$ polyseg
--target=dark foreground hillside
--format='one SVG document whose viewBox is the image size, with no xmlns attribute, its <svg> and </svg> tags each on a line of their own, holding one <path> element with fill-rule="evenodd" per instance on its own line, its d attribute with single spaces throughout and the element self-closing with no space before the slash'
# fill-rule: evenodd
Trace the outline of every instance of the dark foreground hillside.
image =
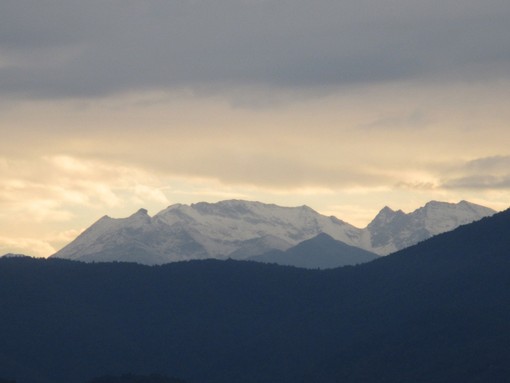
<svg viewBox="0 0 510 383">
<path fill-rule="evenodd" d="M 88 383 L 187 383 L 179 379 L 171 378 L 157 374 L 144 375 L 128 374 L 124 374 L 120 376 L 105 376 L 97 377 L 87 382 Z"/>
<path fill-rule="evenodd" d="M 432 239 L 409 249 L 364 265 L 325 271 L 314 271 L 248 262 L 224 261 L 197 261 L 153 267 L 122 263 L 85 264 L 62 260 L 0 259 L 0 376 L 21 383 L 82 383 L 96 376 L 157 373 L 181 378 L 191 383 L 402 382 L 507 382 L 510 374 L 510 216 L 508 211 Z"/>
</svg>

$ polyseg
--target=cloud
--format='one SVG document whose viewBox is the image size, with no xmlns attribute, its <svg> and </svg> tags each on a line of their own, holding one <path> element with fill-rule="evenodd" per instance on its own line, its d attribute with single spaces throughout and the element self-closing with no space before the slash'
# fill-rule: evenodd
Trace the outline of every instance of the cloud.
<svg viewBox="0 0 510 383">
<path fill-rule="evenodd" d="M 43 157 L 42 159 L 17 161 L 13 160 L 2 160 L 0 168 L 0 219 L 8 219 L 13 223 L 26 221 L 28 219 L 34 222 L 68 222 L 74 219 L 80 210 L 88 208 L 102 212 L 106 209 L 116 208 L 126 205 L 129 198 L 133 198 L 137 204 L 142 204 L 156 202 L 160 204 L 168 202 L 164 194 L 159 187 L 152 185 L 155 181 L 151 175 L 141 170 L 124 166 L 110 164 L 96 160 L 81 159 L 65 155 Z"/>
<path fill-rule="evenodd" d="M 490 0 L 483 3 L 472 0 L 463 1 L 461 8 L 457 1 L 447 0 L 435 5 L 400 0 L 331 2 L 327 0 L 259 1 L 252 0 L 184 1 L 116 1 L 56 2 L 44 0 L 3 1 L 0 7 L 0 50 L 1 54 L 0 79 L 2 93 L 24 97 L 93 97 L 125 92 L 181 88 L 227 90 L 245 86 L 258 86 L 300 90 L 321 87 L 333 87 L 417 78 L 456 78 L 473 80 L 493 73 L 509 77 L 510 41 L 506 38 L 510 33 L 510 6 L 506 1 Z"/>
<path fill-rule="evenodd" d="M 450 178 L 445 179 L 442 186 L 448 189 L 484 189 L 489 190 L 506 189 L 510 189 L 510 156 L 492 156 L 488 157 L 475 159 L 458 166 L 452 170 Z"/>
<path fill-rule="evenodd" d="M 169 203 L 168 199 L 162 190 L 162 188 L 158 188 L 150 187 L 146 185 L 135 185 L 133 189 L 133 200 L 135 203 L 142 204 L 147 201 L 154 201 L 159 203 L 165 205 Z"/>
<path fill-rule="evenodd" d="M 362 125 L 361 128 L 370 129 L 381 129 L 385 130 L 392 129 L 416 129 L 425 128 L 431 124 L 431 123 L 425 114 L 419 110 L 415 110 L 408 114 L 403 116 L 402 115 L 392 116 L 385 116 L 384 118 L 380 118 L 367 124 Z"/>
<path fill-rule="evenodd" d="M 510 174 L 504 177 L 487 175 L 483 176 L 468 176 L 450 180 L 446 182 L 443 186 L 447 188 L 456 189 L 510 189 Z"/>
<path fill-rule="evenodd" d="M 47 257 L 55 253 L 59 249 L 68 244 L 84 231 L 83 229 L 71 229 L 45 235 L 41 238 L 36 238 L 12 236 L 10 237 L 0 236 L 0 256 L 6 253 L 15 253 L 38 257 Z"/>
<path fill-rule="evenodd" d="M 434 190 L 445 184 L 440 180 L 458 178 L 451 165 L 468 154 L 473 157 L 509 152 L 504 138 L 510 138 L 505 122 L 510 116 L 506 103 L 508 88 L 493 91 L 491 96 L 474 87 L 423 89 L 415 84 L 404 84 L 401 88 L 394 85 L 304 101 L 274 109 L 238 109 L 217 98 L 207 100 L 159 94 L 116 98 L 94 102 L 28 102 L 5 111 L 0 126 L 4 140 L 0 142 L 0 148 L 5 157 L 0 163 L 0 170 L 13 163 L 4 180 L 30 182 L 29 188 L 42 197 L 50 190 L 66 203 L 80 203 L 87 206 L 120 206 L 127 193 L 138 193 L 145 200 L 164 202 L 165 187 L 177 178 L 193 180 L 204 179 L 229 187 L 257 187 L 275 191 L 311 188 L 344 189 L 390 187 L 396 186 L 416 190 Z M 469 100 L 458 105 L 459 94 L 469 95 Z M 466 120 L 472 127 L 466 129 Z"/>
</svg>

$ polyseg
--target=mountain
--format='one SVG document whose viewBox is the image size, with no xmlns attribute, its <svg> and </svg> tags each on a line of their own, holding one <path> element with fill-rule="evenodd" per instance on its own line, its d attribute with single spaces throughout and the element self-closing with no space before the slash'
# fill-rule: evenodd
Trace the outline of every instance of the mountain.
<svg viewBox="0 0 510 383">
<path fill-rule="evenodd" d="M 391 253 L 408 247 L 438 234 L 452 230 L 459 226 L 473 222 L 487 216 L 492 216 L 496 212 L 491 209 L 462 200 L 459 204 L 431 201 L 424 206 L 406 215 L 402 210 L 395 211 L 387 207 L 383 208 L 366 229 L 369 233 L 372 251 L 382 255 Z"/>
<path fill-rule="evenodd" d="M 171 206 L 150 218 L 143 208 L 128 218 L 114 219 L 106 216 L 102 218 L 85 231 L 74 241 L 52 256 L 60 258 L 87 261 L 132 261 L 148 264 L 159 264 L 176 261 L 193 259 L 234 257 L 239 259 L 266 252 L 273 249 L 284 250 L 324 232 L 344 241 L 351 241 L 359 236 L 360 229 L 334 218 L 321 215 L 307 206 L 291 208 L 253 202 L 231 200 L 214 204 L 206 203 L 197 203 L 190 206 L 178 204 Z"/>
<path fill-rule="evenodd" d="M 137 262 L 145 264 L 160 264 L 173 261 L 208 258 L 210 253 L 187 231 L 185 222 L 172 224 L 165 222 L 164 217 L 160 215 L 151 218 L 145 209 L 141 209 L 129 217 L 121 219 L 114 219 L 107 216 L 103 217 L 80 235 L 72 242 L 54 255 L 54 257 L 92 262 L 97 261 L 118 261 Z"/>
<path fill-rule="evenodd" d="M 324 233 L 345 244 L 383 255 L 406 247 L 440 233 L 493 214 L 493 210 L 463 201 L 458 204 L 432 202 L 409 214 L 384 208 L 365 229 L 360 229 L 336 218 L 322 215 L 307 206 L 295 207 L 285 207 L 257 202 L 230 200 L 212 204 L 204 202 L 190 205 L 175 204 L 151 217 L 144 208 L 129 217 L 120 220 L 104 216 L 68 245 L 53 255 L 53 257 L 90 262 L 95 261 L 129 261 L 147 264 L 160 264 L 183 260 L 214 258 L 223 259 L 228 258 L 243 259 L 273 250 L 286 250 L 304 241 Z"/>
<path fill-rule="evenodd" d="M 272 263 L 283 265 L 307 268 L 312 269 L 316 268 L 323 269 L 359 264 L 371 261 L 379 257 L 377 254 L 349 245 L 337 240 L 326 234 L 322 233 L 312 239 L 306 240 L 291 248 L 284 251 L 278 250 L 273 250 L 264 254 L 249 257 L 248 260 L 259 262 Z"/>
<path fill-rule="evenodd" d="M 84 263 L 58 259 L 0 258 L 0 304 L 3 309 L 0 318 L 0 376 L 26 383 L 81 383 L 95 376 L 158 373 L 198 383 L 273 382 L 281 383 L 308 382 L 376 383 L 405 382 L 429 383 L 462 382 L 507 382 L 510 375 L 510 284 L 510 214 L 509 210 L 440 235 L 390 255 L 365 264 L 328 270 L 312 270 L 242 261 L 198 260 L 150 267 L 131 263 Z"/>
</svg>

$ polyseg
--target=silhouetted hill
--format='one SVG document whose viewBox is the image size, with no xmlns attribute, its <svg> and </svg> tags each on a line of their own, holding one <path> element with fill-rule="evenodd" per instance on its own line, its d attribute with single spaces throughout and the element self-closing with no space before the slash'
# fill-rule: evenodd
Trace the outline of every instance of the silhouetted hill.
<svg viewBox="0 0 510 383">
<path fill-rule="evenodd" d="M 304 241 L 297 245 L 285 251 L 275 250 L 259 255 L 247 259 L 252 261 L 307 268 L 312 269 L 318 268 L 323 269 L 359 264 L 371 261 L 380 257 L 375 254 L 357 247 L 351 246 L 339 241 L 324 233 L 322 233 L 311 239 Z"/>
<path fill-rule="evenodd" d="M 401 252 L 359 266 L 319 271 L 248 262 L 211 260 L 184 262 L 152 267 L 126 263 L 85 264 L 71 261 L 16 258 L 0 259 L 0 361 L 0 376 L 16 378 L 18 383 L 82 383 L 96 376 L 107 375 L 159 373 L 179 377 L 193 383 L 273 382 L 277 383 L 314 382 L 507 382 L 510 371 L 510 212 L 506 211 L 431 239 Z"/>
</svg>

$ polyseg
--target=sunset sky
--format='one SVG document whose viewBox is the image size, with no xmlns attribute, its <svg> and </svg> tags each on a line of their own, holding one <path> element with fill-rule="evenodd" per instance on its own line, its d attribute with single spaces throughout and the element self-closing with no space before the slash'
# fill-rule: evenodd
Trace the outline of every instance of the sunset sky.
<svg viewBox="0 0 510 383">
<path fill-rule="evenodd" d="M 172 203 L 245 199 L 290 206 L 308 205 L 323 214 L 332 215 L 363 228 L 384 205 L 410 212 L 430 200 L 454 202 L 466 200 L 501 210 L 510 206 L 510 2 L 506 0 L 445 0 L 438 2 L 401 0 L 206 0 L 88 1 L 2 0 L 0 4 L 0 254 L 11 252 L 48 257 L 103 215 L 124 218 L 144 206 L 153 215 Z"/>
</svg>

